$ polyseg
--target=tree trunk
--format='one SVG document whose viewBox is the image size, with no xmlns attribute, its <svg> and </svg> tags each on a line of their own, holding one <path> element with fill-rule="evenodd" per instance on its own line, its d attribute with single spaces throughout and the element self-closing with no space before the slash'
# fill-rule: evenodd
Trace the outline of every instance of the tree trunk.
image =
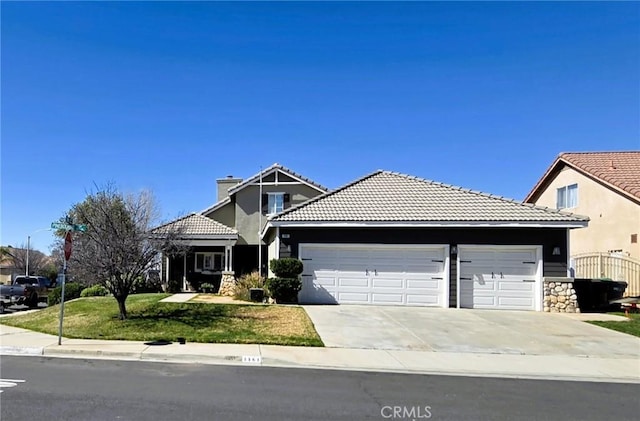
<svg viewBox="0 0 640 421">
<path fill-rule="evenodd" d="M 127 316 L 126 304 L 125 304 L 127 296 L 121 297 L 122 296 L 119 296 L 115 297 L 118 303 L 120 315 L 119 313 L 119 319 L 122 320 L 126 320 Z"/>
</svg>

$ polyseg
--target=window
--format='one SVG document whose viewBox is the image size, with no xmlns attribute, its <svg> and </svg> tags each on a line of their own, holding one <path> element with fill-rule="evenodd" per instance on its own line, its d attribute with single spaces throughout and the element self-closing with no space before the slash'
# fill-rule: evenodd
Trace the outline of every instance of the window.
<svg viewBox="0 0 640 421">
<path fill-rule="evenodd" d="M 284 210 L 284 193 L 268 193 L 267 214 L 274 214 L 280 212 Z"/>
<path fill-rule="evenodd" d="M 577 206 L 578 200 L 578 184 L 574 184 L 563 187 L 557 189 L 557 203 L 556 208 L 560 209 L 569 208 L 573 208 Z"/>
<path fill-rule="evenodd" d="M 224 267 L 224 253 L 196 253 L 195 266 L 195 272 L 212 271 L 221 271 Z"/>
</svg>

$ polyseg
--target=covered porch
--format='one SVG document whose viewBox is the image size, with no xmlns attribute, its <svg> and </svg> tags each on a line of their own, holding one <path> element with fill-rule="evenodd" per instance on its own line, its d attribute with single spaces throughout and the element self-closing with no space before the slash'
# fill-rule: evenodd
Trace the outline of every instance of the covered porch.
<svg viewBox="0 0 640 421">
<path fill-rule="evenodd" d="M 237 231 L 218 222 L 198 214 L 192 214 L 161 226 L 153 230 L 153 234 L 171 236 L 171 250 L 165 250 L 162 255 L 162 265 L 161 278 L 166 290 L 176 290 L 176 286 L 182 291 L 200 291 L 203 284 L 210 284 L 215 293 L 219 290 L 223 276 L 234 278 L 234 250 L 238 237 Z"/>
</svg>

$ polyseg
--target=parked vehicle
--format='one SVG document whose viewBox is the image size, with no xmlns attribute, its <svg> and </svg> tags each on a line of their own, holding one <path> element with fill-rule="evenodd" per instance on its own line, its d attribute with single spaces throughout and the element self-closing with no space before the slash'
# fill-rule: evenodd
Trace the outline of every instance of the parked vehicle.
<svg viewBox="0 0 640 421">
<path fill-rule="evenodd" d="M 31 308 L 36 308 L 39 302 L 46 302 L 51 286 L 51 282 L 48 278 L 40 276 L 17 276 L 10 286 L 5 286 L 0 294 L 3 298 L 3 303 L 22 304 L 29 306 Z"/>
</svg>

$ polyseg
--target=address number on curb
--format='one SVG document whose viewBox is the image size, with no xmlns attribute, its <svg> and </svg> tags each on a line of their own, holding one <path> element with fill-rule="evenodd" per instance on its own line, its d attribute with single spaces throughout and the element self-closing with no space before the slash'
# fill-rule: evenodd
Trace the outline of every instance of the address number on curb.
<svg viewBox="0 0 640 421">
<path fill-rule="evenodd" d="M 261 364 L 262 362 L 262 357 L 260 356 L 243 356 L 242 358 L 242 362 L 245 363 Z"/>
</svg>

